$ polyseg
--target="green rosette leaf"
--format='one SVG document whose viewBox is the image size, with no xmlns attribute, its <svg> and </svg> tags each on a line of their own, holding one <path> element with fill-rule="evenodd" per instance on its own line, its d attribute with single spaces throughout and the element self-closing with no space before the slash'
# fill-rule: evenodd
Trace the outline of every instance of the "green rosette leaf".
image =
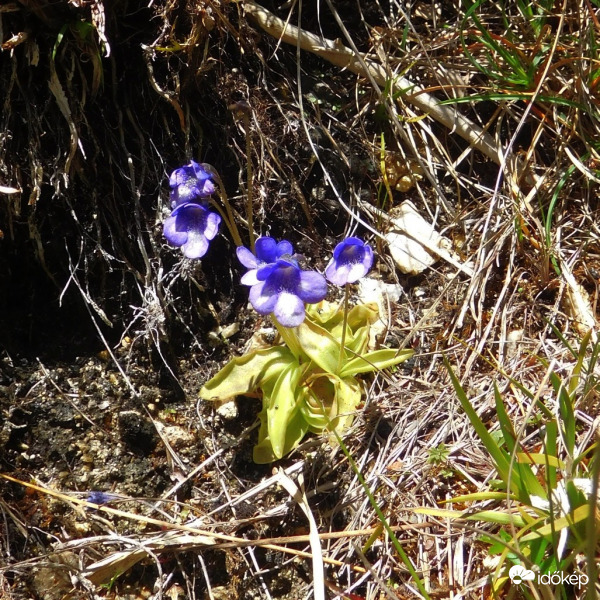
<svg viewBox="0 0 600 600">
<path fill-rule="evenodd" d="M 338 378 L 336 376 L 323 373 L 309 377 L 307 382 L 302 386 L 303 400 L 301 404 L 300 410 L 304 418 L 308 424 L 312 432 L 319 433 L 330 423 L 332 416 L 337 416 L 336 401 L 336 389 L 334 381 Z M 334 411 L 333 415 L 330 413 Z"/>
<path fill-rule="evenodd" d="M 289 447 L 292 442 L 298 443 L 302 437 L 299 431 L 294 417 L 298 411 L 301 397 L 302 399 L 301 389 L 298 385 L 304 369 L 295 361 L 287 366 L 280 374 L 268 399 L 266 405 L 267 430 L 274 456 L 278 459 L 285 455 L 293 446 Z"/>
<path fill-rule="evenodd" d="M 297 340 L 306 356 L 325 372 L 332 374 L 336 374 L 340 349 L 340 342 L 333 337 L 327 330 L 313 322 L 307 318 L 301 325 L 294 329 Z"/>
<path fill-rule="evenodd" d="M 366 325 L 371 325 L 376 322 L 379 317 L 379 310 L 376 303 L 369 303 L 367 304 L 359 304 L 350 309 L 348 313 L 348 320 L 347 318 L 348 326 L 353 330 L 355 330 Z"/>
<path fill-rule="evenodd" d="M 414 355 L 414 351 L 409 349 L 399 351 L 395 349 L 381 349 L 354 358 L 343 365 L 340 375 L 342 378 L 354 376 L 359 373 L 364 373 L 378 371 L 401 363 L 409 359 Z"/>
<path fill-rule="evenodd" d="M 293 415 L 289 423 L 286 431 L 282 449 L 280 449 L 280 457 L 275 453 L 271 439 L 268 432 L 267 408 L 265 406 L 259 415 L 261 426 L 259 432 L 259 443 L 253 448 L 253 459 L 256 464 L 267 464 L 275 461 L 290 452 L 297 447 L 308 431 L 309 427 L 302 414 L 298 411 Z"/>
<path fill-rule="evenodd" d="M 287 365 L 296 361 L 290 350 L 283 346 L 277 346 L 266 349 L 256 350 L 246 355 L 234 358 L 200 389 L 200 398 L 207 400 L 219 400 L 252 392 L 263 385 L 271 379 L 276 379 Z"/>
<path fill-rule="evenodd" d="M 334 327 L 343 320 L 343 311 L 340 305 L 324 300 L 315 304 L 307 305 L 306 310 L 307 315 L 316 323 L 331 332 Z"/>
<path fill-rule="evenodd" d="M 310 378 L 303 387 L 303 400 L 300 410 L 313 433 L 320 433 L 326 428 L 331 429 L 335 428 L 340 433 L 351 424 L 357 407 L 361 399 L 361 392 L 359 383 L 353 378 L 341 379 L 337 376 L 323 373 Z"/>
</svg>

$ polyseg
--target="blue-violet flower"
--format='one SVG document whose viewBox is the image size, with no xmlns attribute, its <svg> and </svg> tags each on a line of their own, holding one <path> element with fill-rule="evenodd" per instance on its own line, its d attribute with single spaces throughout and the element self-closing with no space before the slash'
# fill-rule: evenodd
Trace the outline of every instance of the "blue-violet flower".
<svg viewBox="0 0 600 600">
<path fill-rule="evenodd" d="M 333 258 L 325 270 L 325 276 L 332 283 L 338 286 L 343 286 L 348 283 L 354 283 L 363 277 L 371 269 L 373 262 L 373 252 L 370 246 L 359 239 L 354 237 L 348 237 L 337 245 L 334 250 Z"/>
<path fill-rule="evenodd" d="M 208 165 L 199 164 L 192 160 L 189 164 L 174 170 L 170 177 L 169 184 L 171 188 L 170 196 L 171 206 L 173 208 L 185 203 L 192 202 L 201 202 L 215 191 L 215 186 L 211 175 L 207 169 Z"/>
<path fill-rule="evenodd" d="M 200 258 L 206 254 L 210 241 L 216 236 L 221 219 L 220 215 L 199 204 L 193 203 L 184 203 L 175 207 L 170 216 L 164 222 L 164 236 L 172 246 L 181 246 L 184 255 L 190 259 Z"/>
<path fill-rule="evenodd" d="M 278 322 L 285 327 L 298 327 L 305 319 L 305 303 L 317 303 L 324 299 L 327 293 L 327 283 L 322 275 L 314 271 L 302 271 L 293 259 L 285 257 L 258 268 L 255 275 L 257 283 L 253 284 L 248 281 L 244 283 L 251 286 L 249 297 L 251 304 L 258 313 L 264 315 L 273 313 Z"/>
<path fill-rule="evenodd" d="M 258 269 L 264 265 L 276 262 L 278 259 L 288 255 L 293 255 L 293 246 L 289 241 L 283 240 L 278 243 L 272 238 L 268 236 L 264 236 L 257 239 L 255 245 L 256 256 L 247 248 L 240 246 L 236 249 L 236 254 L 242 265 L 250 270 L 241 279 L 242 284 L 249 285 L 254 285 L 258 283 L 256 276 Z"/>
<path fill-rule="evenodd" d="M 86 499 L 89 503 L 100 505 L 106 504 L 116 497 L 112 494 L 107 493 L 100 491 L 90 491 Z"/>
</svg>

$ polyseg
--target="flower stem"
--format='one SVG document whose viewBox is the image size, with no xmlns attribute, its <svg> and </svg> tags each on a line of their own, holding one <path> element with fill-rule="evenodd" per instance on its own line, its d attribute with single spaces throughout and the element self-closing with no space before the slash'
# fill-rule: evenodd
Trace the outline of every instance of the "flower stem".
<svg viewBox="0 0 600 600">
<path fill-rule="evenodd" d="M 228 216 L 228 213 L 224 211 L 223 207 L 221 206 L 211 198 L 210 201 L 210 205 L 215 208 L 221 217 L 223 222 L 232 236 L 236 245 L 236 246 L 243 245 L 236 228 L 234 223 L 233 229 Z"/>
<path fill-rule="evenodd" d="M 340 351 L 337 367 L 337 374 L 339 374 L 341 370 L 345 355 L 345 345 L 347 322 L 348 315 L 349 293 L 349 285 L 345 283 L 344 308 L 343 321 L 341 342 Z"/>
<path fill-rule="evenodd" d="M 243 112 L 243 118 L 244 126 L 246 130 L 246 144 L 247 166 L 247 206 L 246 206 L 248 230 L 250 242 L 250 249 L 254 253 L 255 243 L 253 224 L 253 178 L 252 155 L 252 141 L 250 117 L 249 112 Z"/>
<path fill-rule="evenodd" d="M 236 225 L 232 209 L 228 199 L 228 197 L 222 182 L 218 174 L 214 173 L 210 173 L 218 184 L 218 194 L 225 208 L 227 217 L 224 216 L 217 204 L 215 206 L 221 214 L 232 236 L 236 246 L 242 246 L 243 243 Z"/>
<path fill-rule="evenodd" d="M 234 117 L 242 121 L 246 138 L 247 185 L 246 213 L 246 217 L 250 243 L 250 250 L 254 253 L 255 245 L 255 239 L 253 225 L 253 177 L 252 154 L 252 145 L 251 120 L 252 110 L 250 105 L 246 101 L 242 100 L 232 104 L 228 107 L 233 113 Z"/>
</svg>

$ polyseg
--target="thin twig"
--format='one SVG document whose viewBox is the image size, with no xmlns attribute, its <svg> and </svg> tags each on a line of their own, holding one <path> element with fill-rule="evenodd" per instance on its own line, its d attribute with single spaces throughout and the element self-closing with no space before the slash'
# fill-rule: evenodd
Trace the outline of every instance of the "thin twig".
<svg viewBox="0 0 600 600">
<path fill-rule="evenodd" d="M 315 54 L 336 65 L 373 80 L 378 86 L 385 86 L 390 79 L 384 67 L 377 62 L 353 51 L 337 40 L 326 39 L 286 23 L 252 0 L 244 2 L 245 10 L 261 28 L 275 38 Z M 462 137 L 497 164 L 501 163 L 501 152 L 491 135 L 450 106 L 443 105 L 419 86 L 404 77 L 396 76 L 394 80 L 394 88 L 402 92 L 403 100 L 415 106 Z"/>
</svg>

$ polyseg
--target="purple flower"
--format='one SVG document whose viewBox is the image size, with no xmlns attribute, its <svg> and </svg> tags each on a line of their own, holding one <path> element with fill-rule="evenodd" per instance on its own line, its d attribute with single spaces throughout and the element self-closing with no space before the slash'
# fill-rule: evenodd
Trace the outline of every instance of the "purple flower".
<svg viewBox="0 0 600 600">
<path fill-rule="evenodd" d="M 250 270 L 241 279 L 242 284 L 249 285 L 254 285 L 258 283 L 256 276 L 258 269 L 264 265 L 276 262 L 278 259 L 287 255 L 291 256 L 293 253 L 293 246 L 289 241 L 283 240 L 278 243 L 272 237 L 264 236 L 257 239 L 255 245 L 256 256 L 247 248 L 240 246 L 236 249 L 236 253 L 242 265 Z"/>
<path fill-rule="evenodd" d="M 215 191 L 215 185 L 211 178 L 210 169 L 208 165 L 200 164 L 192 160 L 189 164 L 174 170 L 170 176 L 169 183 L 171 190 L 170 195 L 171 207 L 174 208 L 182 204 L 192 202 L 201 202 Z"/>
<path fill-rule="evenodd" d="M 251 285 L 249 296 L 250 301 L 255 310 L 260 314 L 265 315 L 272 313 L 283 327 L 298 327 L 305 319 L 305 303 L 317 303 L 325 298 L 327 291 L 327 283 L 322 275 L 314 271 L 302 271 L 292 258 L 277 258 L 276 261 L 257 268 L 255 276 L 257 283 L 253 284 L 249 281 L 245 281 L 245 285 Z"/>
<path fill-rule="evenodd" d="M 90 491 L 88 494 L 87 499 L 86 497 L 87 502 L 99 505 L 105 504 L 109 502 L 116 497 L 112 494 L 107 493 L 100 491 Z"/>
<path fill-rule="evenodd" d="M 327 267 L 325 271 L 325 275 L 330 282 L 338 286 L 343 286 L 349 283 L 354 283 L 364 276 L 371 269 L 373 262 L 373 252 L 370 246 L 359 239 L 354 237 L 348 237 L 335 247 L 332 260 Z"/>
<path fill-rule="evenodd" d="M 200 258 L 206 254 L 210 241 L 216 236 L 221 219 L 220 215 L 199 204 L 193 203 L 178 204 L 164 223 L 164 235 L 171 245 L 181 247 L 184 255 L 188 258 Z"/>
</svg>

